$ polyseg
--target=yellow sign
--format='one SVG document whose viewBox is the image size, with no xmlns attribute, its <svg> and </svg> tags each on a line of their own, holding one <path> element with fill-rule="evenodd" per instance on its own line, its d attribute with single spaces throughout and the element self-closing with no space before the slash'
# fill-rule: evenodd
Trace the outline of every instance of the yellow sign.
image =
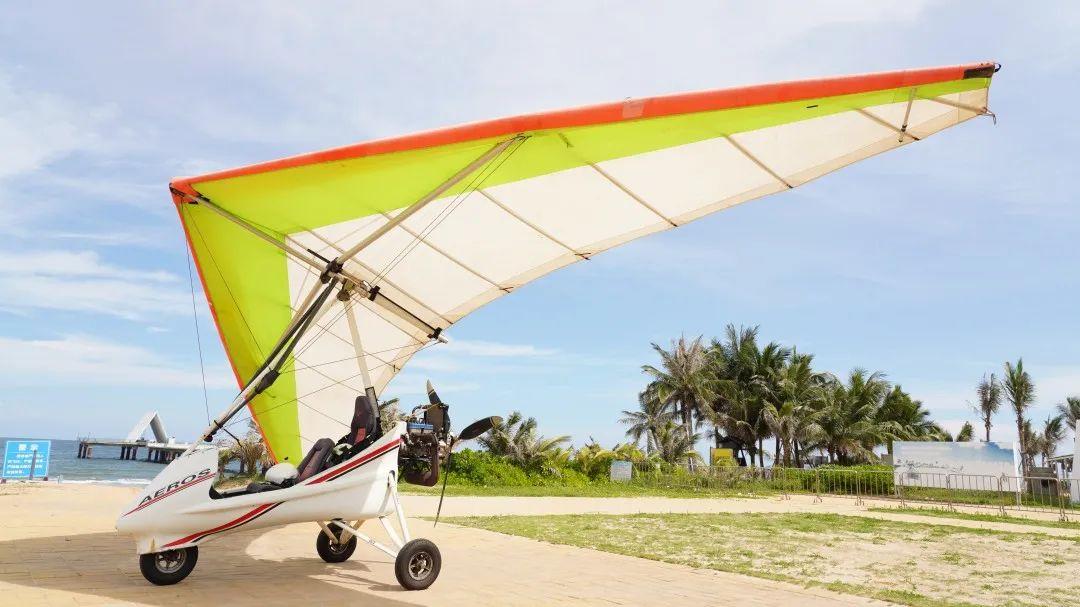
<svg viewBox="0 0 1080 607">
<path fill-rule="evenodd" d="M 736 465 L 733 448 L 710 448 L 710 462 L 712 466 L 718 466 L 727 467 Z"/>
</svg>

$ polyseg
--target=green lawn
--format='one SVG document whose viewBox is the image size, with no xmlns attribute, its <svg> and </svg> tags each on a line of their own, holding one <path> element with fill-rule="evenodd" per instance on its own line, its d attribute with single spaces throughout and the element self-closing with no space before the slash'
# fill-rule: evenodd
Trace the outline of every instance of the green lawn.
<svg viewBox="0 0 1080 607">
<path fill-rule="evenodd" d="M 686 487 L 651 487 L 634 484 L 610 483 L 590 483 L 580 486 L 552 485 L 512 486 L 448 485 L 446 494 L 457 496 L 504 496 L 527 497 L 638 497 L 647 496 L 681 498 L 759 498 L 775 494 L 770 492 L 754 492 L 732 489 L 706 489 Z M 401 492 L 406 494 L 437 495 L 441 490 L 441 485 L 431 488 L 401 483 L 399 487 Z"/>
<path fill-rule="evenodd" d="M 1012 516 L 1004 516 L 997 514 L 960 512 L 938 508 L 892 507 L 870 507 L 867 511 L 910 514 L 922 516 L 977 521 L 994 522 L 1043 527 L 1073 529 L 1080 530 L 1080 521 L 1037 520 Z"/>
<path fill-rule="evenodd" d="M 951 607 L 978 605 L 1053 606 L 1073 603 L 1080 589 L 1080 539 L 1055 537 L 1038 533 L 1014 533 L 964 527 L 931 525 L 827 514 L 643 514 L 635 515 L 581 515 L 525 517 L 451 517 L 447 522 L 546 541 L 668 562 L 814 586 L 916 606 Z"/>
</svg>

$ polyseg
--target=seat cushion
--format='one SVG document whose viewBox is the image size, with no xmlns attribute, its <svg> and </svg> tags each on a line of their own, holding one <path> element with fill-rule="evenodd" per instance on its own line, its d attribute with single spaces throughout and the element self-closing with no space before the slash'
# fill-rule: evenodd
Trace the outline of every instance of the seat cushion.
<svg viewBox="0 0 1080 607">
<path fill-rule="evenodd" d="M 315 442 L 298 467 L 298 471 L 297 482 L 301 482 L 307 479 L 325 469 L 330 454 L 334 447 L 334 442 L 328 438 L 323 438 Z"/>
</svg>

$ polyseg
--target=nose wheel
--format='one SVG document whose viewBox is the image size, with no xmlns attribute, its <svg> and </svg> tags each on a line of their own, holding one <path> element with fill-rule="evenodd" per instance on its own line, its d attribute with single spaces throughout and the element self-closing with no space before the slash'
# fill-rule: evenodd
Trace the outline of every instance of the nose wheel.
<svg viewBox="0 0 1080 607">
<path fill-rule="evenodd" d="M 343 562 L 349 559 L 355 550 L 357 545 L 357 537 L 350 535 L 348 540 L 344 542 L 334 541 L 327 537 L 326 533 L 319 533 L 316 542 L 316 548 L 319 555 L 326 563 L 338 563 Z"/>
<path fill-rule="evenodd" d="M 441 570 L 441 555 L 434 543 L 425 539 L 415 539 L 405 544 L 399 552 L 395 560 L 395 574 L 400 585 L 408 590 L 422 590 L 427 588 L 435 582 Z"/>
<path fill-rule="evenodd" d="M 155 553 L 144 554 L 140 556 L 140 570 L 145 579 L 156 585 L 170 585 L 178 583 L 187 577 L 195 567 L 198 557 L 198 548 L 194 546 L 186 548 L 171 550 Z"/>
</svg>

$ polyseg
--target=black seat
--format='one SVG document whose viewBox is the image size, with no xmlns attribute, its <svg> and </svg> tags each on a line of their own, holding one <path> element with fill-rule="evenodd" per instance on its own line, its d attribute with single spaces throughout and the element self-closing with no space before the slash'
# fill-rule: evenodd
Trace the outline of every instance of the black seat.
<svg viewBox="0 0 1080 607">
<path fill-rule="evenodd" d="M 363 450 L 381 436 L 378 413 L 375 404 L 370 401 L 366 395 L 358 395 L 354 404 L 354 414 L 350 426 L 350 432 L 344 436 L 338 441 L 338 445 L 349 445 L 348 453 L 344 460 Z"/>
<path fill-rule="evenodd" d="M 378 424 L 378 416 L 373 405 L 365 395 L 359 395 L 354 402 L 354 413 L 350 426 L 350 432 L 336 442 L 329 438 L 322 438 L 315 442 L 298 467 L 297 482 L 301 482 L 324 470 L 345 460 L 360 452 L 381 436 Z"/>
<path fill-rule="evenodd" d="M 309 451 L 302 460 L 297 468 L 298 473 L 297 482 L 301 482 L 307 479 L 321 471 L 327 467 L 327 463 L 334 447 L 334 442 L 328 438 L 323 438 L 315 442 Z"/>
</svg>

